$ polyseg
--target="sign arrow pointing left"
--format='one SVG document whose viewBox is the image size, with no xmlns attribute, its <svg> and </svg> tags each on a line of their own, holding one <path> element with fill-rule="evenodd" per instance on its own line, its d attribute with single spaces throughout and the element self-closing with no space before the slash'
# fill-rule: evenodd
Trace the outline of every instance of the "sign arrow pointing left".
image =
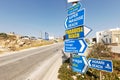
<svg viewBox="0 0 120 80">
<path fill-rule="evenodd" d="M 84 25 L 84 19 L 85 13 L 85 9 L 82 9 L 73 14 L 68 16 L 65 21 L 65 27 L 66 29 L 70 29 L 80 26 Z"/>
<path fill-rule="evenodd" d="M 110 72 L 114 71 L 113 70 L 113 65 L 111 60 L 104 60 L 92 58 L 89 58 L 88 61 L 88 65 L 91 69 L 92 68 L 105 71 Z"/>
</svg>

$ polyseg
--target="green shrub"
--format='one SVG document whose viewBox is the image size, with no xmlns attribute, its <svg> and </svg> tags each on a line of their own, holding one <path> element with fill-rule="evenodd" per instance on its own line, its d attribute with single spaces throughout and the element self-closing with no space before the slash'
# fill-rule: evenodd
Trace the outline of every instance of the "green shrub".
<svg viewBox="0 0 120 80">
<path fill-rule="evenodd" d="M 5 33 L 0 33 L 0 38 L 4 39 L 8 38 L 8 35 Z"/>
</svg>

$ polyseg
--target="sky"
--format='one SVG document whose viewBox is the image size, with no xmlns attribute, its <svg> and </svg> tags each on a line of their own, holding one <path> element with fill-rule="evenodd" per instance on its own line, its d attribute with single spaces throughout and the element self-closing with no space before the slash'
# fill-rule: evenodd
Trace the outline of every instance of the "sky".
<svg viewBox="0 0 120 80">
<path fill-rule="evenodd" d="M 63 36 L 65 32 L 65 28 L 64 26 L 65 20 L 67 17 L 67 8 L 71 6 L 67 3 L 67 0 L 0 0 L 0 32 L 4 32 L 8 33 L 9 32 L 14 32 L 17 34 L 29 36 L 33 36 L 37 37 L 41 36 L 41 32 L 43 36 L 45 32 L 47 32 L 51 35 L 58 36 Z M 92 32 L 87 36 L 91 37 L 94 37 L 97 30 L 98 31 L 105 30 L 113 28 L 120 27 L 120 0 L 81 0 L 82 8 L 85 8 L 85 25 L 92 29 Z"/>
</svg>

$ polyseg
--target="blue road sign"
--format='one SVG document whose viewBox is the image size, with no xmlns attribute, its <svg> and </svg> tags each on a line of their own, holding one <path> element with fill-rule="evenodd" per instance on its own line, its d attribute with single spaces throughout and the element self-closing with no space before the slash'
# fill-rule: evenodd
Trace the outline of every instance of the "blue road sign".
<svg viewBox="0 0 120 80">
<path fill-rule="evenodd" d="M 79 10 L 80 10 L 81 5 L 82 4 L 78 3 L 77 4 L 73 6 L 68 9 L 68 15 L 72 14 L 70 13 L 77 12 Z"/>
<path fill-rule="evenodd" d="M 74 72 L 85 73 L 86 72 L 88 68 L 88 64 L 85 56 L 74 55 L 72 59 L 72 69 Z"/>
<path fill-rule="evenodd" d="M 70 29 L 80 26 L 84 25 L 84 17 L 85 9 L 81 9 L 83 10 L 80 10 L 77 12 L 67 17 L 66 21 L 65 22 L 65 27 L 66 29 Z"/>
<path fill-rule="evenodd" d="M 74 53 L 79 53 L 84 54 L 85 51 L 87 47 L 86 41 L 83 39 L 67 39 L 69 40 L 65 40 L 64 44 L 64 48 L 65 52 Z"/>
<path fill-rule="evenodd" d="M 111 60 L 102 60 L 91 58 L 88 59 L 88 64 L 90 68 L 94 68 L 100 70 L 107 71 L 108 72 L 112 72 L 113 71 L 113 67 L 112 62 Z"/>
</svg>

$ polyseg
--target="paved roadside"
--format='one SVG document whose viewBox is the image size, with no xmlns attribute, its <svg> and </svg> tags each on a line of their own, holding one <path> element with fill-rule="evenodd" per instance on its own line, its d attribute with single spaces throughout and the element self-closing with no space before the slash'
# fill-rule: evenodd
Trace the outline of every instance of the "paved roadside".
<svg viewBox="0 0 120 80">
<path fill-rule="evenodd" d="M 47 72 L 43 79 L 41 80 L 59 80 L 58 77 L 58 71 L 60 67 L 62 64 L 62 55 L 60 50 L 59 53 L 56 54 L 60 54 L 57 59 L 56 59 L 54 63 L 51 67 Z"/>
<path fill-rule="evenodd" d="M 40 64 L 41 65 L 43 66 L 38 67 L 34 70 L 35 71 L 31 73 L 25 80 L 59 80 L 58 77 L 58 71 L 60 67 L 62 64 L 62 57 L 61 59 L 62 56 L 61 51 L 59 51 L 56 53 L 57 54 L 53 56 Z"/>
</svg>

